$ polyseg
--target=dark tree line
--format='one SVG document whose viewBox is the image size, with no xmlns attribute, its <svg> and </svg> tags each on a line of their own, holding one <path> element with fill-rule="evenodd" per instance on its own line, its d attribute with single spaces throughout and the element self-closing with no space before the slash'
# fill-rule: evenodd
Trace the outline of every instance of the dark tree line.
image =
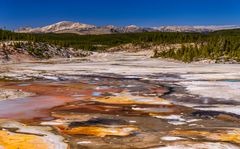
<svg viewBox="0 0 240 149">
<path fill-rule="evenodd" d="M 160 44 L 176 43 L 195 42 L 204 40 L 207 36 L 202 34 L 192 33 L 163 33 L 159 32 L 139 33 L 118 34 L 104 35 L 87 35 L 65 34 L 32 34 L 16 33 L 9 31 L 0 30 L 0 40 L 20 40 L 38 42 L 45 42 L 66 47 L 70 47 L 79 48 L 87 50 L 102 50 L 106 48 L 115 46 L 128 43 L 139 44 L 149 43 Z"/>
<path fill-rule="evenodd" d="M 122 34 L 100 35 L 87 35 L 65 34 L 55 34 L 51 33 L 47 34 L 33 34 L 17 33 L 9 31 L 4 30 L 0 30 L 0 41 L 9 40 L 21 41 L 42 42 L 57 45 L 64 47 L 72 47 L 78 49 L 89 50 L 94 51 L 99 50 L 103 50 L 107 48 L 129 43 L 140 45 L 150 44 L 172 44 L 179 43 L 184 45 L 179 50 L 173 49 L 167 51 L 157 52 L 155 53 L 155 57 L 160 57 L 171 58 L 187 62 L 204 59 L 213 59 L 217 60 L 222 58 L 227 59 L 231 59 L 240 60 L 240 29 L 236 29 L 234 30 L 226 30 L 209 33 L 183 33 L 161 32 L 130 33 Z M 184 46 L 185 43 L 195 43 L 196 46 Z"/>
<path fill-rule="evenodd" d="M 181 48 L 177 50 L 175 49 L 171 49 L 167 51 L 157 52 L 156 50 L 154 57 L 172 58 L 173 59 L 179 60 L 185 62 L 189 62 L 202 60 L 207 59 L 219 61 L 226 61 L 233 60 L 240 61 L 240 42 L 239 38 L 231 37 L 221 37 L 219 38 L 213 38 L 210 40 L 200 43 L 196 43 L 196 45 L 194 46 L 186 46 L 183 44 Z"/>
</svg>

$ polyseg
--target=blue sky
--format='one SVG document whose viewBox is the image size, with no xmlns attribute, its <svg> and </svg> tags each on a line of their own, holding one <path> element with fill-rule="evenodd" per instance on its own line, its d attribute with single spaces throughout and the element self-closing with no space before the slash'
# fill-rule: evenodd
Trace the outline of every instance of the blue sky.
<svg viewBox="0 0 240 149">
<path fill-rule="evenodd" d="M 111 24 L 121 26 L 132 24 L 148 27 L 152 26 L 171 25 L 240 25 L 240 0 L 0 0 L 0 27 L 4 26 L 8 29 L 13 29 L 24 26 L 28 26 L 35 27 L 42 26 L 65 20 L 68 21 L 74 21 L 91 24 L 102 25 L 106 25 Z"/>
</svg>

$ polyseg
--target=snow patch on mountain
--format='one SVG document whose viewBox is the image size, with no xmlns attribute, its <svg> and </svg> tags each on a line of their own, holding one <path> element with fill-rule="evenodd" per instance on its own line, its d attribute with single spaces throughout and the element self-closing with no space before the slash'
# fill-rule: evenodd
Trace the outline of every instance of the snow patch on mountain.
<svg viewBox="0 0 240 149">
<path fill-rule="evenodd" d="M 24 28 L 17 30 L 17 32 L 32 33 L 49 33 L 54 32 L 52 33 L 66 30 L 78 30 L 87 29 L 96 28 L 96 26 L 94 25 L 84 24 L 76 22 L 65 21 L 61 21 L 63 22 L 60 22 L 50 25 L 44 27 L 34 28 Z"/>
<path fill-rule="evenodd" d="M 30 27 L 17 29 L 16 32 L 25 33 L 74 33 L 83 35 L 88 34 L 103 34 L 122 33 L 126 33 L 147 32 L 158 32 L 156 31 L 163 32 L 210 32 L 219 30 L 230 29 L 240 28 L 240 26 L 234 25 L 226 25 L 218 26 L 214 25 L 208 26 L 170 26 L 150 27 L 148 28 L 144 27 L 140 27 L 135 25 L 131 25 L 123 27 L 114 26 L 112 25 L 102 26 L 98 27 L 94 25 L 80 23 L 78 22 L 63 21 L 54 24 L 42 27 L 34 28 L 28 28 Z"/>
<path fill-rule="evenodd" d="M 210 32 L 219 30 L 232 29 L 240 28 L 240 26 L 234 25 L 223 25 L 219 26 L 213 25 L 209 25 L 211 26 L 167 26 L 153 27 L 153 29 L 163 32 Z"/>
</svg>

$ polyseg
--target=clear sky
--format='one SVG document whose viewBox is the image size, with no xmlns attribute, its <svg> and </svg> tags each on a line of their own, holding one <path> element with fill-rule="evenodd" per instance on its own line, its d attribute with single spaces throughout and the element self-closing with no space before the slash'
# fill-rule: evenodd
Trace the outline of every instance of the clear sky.
<svg viewBox="0 0 240 149">
<path fill-rule="evenodd" d="M 14 29 L 20 27 L 24 27 L 28 26 L 35 27 L 47 25 L 60 21 L 73 21 L 98 25 L 106 25 L 111 24 L 121 26 L 133 24 L 145 27 L 167 25 L 240 25 L 240 0 L 0 0 L 0 27 L 4 26 L 8 29 Z"/>
</svg>

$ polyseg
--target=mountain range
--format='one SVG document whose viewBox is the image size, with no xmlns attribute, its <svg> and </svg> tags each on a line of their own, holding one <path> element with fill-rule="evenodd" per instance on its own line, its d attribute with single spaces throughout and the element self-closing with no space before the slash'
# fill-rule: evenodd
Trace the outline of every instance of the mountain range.
<svg viewBox="0 0 240 149">
<path fill-rule="evenodd" d="M 25 33 L 74 33 L 82 35 L 99 34 L 104 34 L 123 33 L 127 33 L 148 32 L 152 32 L 156 31 L 163 32 L 210 32 L 220 30 L 231 29 L 240 28 L 240 26 L 234 25 L 214 26 L 169 26 L 151 27 L 145 28 L 147 27 L 141 27 L 134 25 L 127 26 L 121 27 L 111 25 L 103 26 L 99 26 L 87 24 L 80 23 L 78 22 L 62 21 L 54 24 L 42 27 L 35 28 L 27 27 L 20 28 L 16 30 L 16 32 Z"/>
</svg>

